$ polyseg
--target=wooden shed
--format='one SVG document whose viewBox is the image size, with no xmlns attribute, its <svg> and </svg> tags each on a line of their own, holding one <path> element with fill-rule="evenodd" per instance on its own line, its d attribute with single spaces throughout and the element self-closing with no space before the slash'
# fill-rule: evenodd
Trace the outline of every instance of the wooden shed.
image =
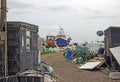
<svg viewBox="0 0 120 82">
<path fill-rule="evenodd" d="M 105 33 L 105 45 L 106 57 L 110 57 L 109 58 L 111 65 L 110 66 L 116 69 L 116 68 L 120 67 L 119 66 L 116 60 L 110 51 L 110 47 L 111 48 L 115 47 L 120 46 L 120 27 L 114 26 L 112 26 L 110 27 L 104 31 Z"/>
<path fill-rule="evenodd" d="M 10 21 L 8 22 L 7 23 L 7 28 L 8 34 L 7 32 L 8 36 L 7 34 L 8 43 L 7 41 L 8 51 L 8 73 L 9 75 L 13 75 L 21 71 L 25 71 L 24 70 L 32 68 L 32 67 L 38 63 L 38 26 L 24 22 Z"/>
</svg>

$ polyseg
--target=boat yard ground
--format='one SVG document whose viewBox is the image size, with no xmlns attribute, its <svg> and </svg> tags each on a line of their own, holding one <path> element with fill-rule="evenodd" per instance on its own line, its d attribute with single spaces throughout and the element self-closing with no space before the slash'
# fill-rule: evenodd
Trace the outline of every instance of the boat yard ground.
<svg viewBox="0 0 120 82">
<path fill-rule="evenodd" d="M 99 70 L 82 70 L 78 69 L 78 66 L 80 65 L 69 62 L 68 63 L 64 57 L 63 58 L 63 53 L 61 52 L 59 53 L 58 53 L 43 55 L 41 56 L 41 60 L 45 62 L 49 65 L 53 67 L 54 69 L 55 75 L 59 78 L 59 82 L 120 82 L 120 80 L 113 80 L 109 78 L 109 76 Z"/>
</svg>

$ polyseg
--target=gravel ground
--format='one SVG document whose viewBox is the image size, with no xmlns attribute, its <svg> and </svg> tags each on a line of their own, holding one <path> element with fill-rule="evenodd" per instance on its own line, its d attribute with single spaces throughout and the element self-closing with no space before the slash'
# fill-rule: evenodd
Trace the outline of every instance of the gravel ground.
<svg viewBox="0 0 120 82">
<path fill-rule="evenodd" d="M 60 81 L 58 82 L 120 82 L 120 80 L 112 80 L 107 76 L 109 75 L 106 75 L 102 72 L 98 70 L 90 70 L 92 71 L 86 70 L 81 70 L 76 67 L 79 66 L 79 65 L 68 62 L 67 62 L 63 56 L 63 53 L 56 53 L 54 54 L 42 55 L 41 58 L 41 60 L 45 62 L 49 65 L 53 67 L 54 69 L 55 74 L 59 77 Z"/>
</svg>

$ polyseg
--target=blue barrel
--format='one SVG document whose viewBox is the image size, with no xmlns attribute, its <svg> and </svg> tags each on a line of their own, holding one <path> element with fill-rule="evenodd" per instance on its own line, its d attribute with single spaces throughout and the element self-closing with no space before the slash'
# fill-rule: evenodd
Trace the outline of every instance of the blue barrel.
<svg viewBox="0 0 120 82">
<path fill-rule="evenodd" d="M 68 50 L 66 54 L 66 58 L 71 59 L 72 59 L 73 55 L 73 52 L 70 50 Z"/>
</svg>

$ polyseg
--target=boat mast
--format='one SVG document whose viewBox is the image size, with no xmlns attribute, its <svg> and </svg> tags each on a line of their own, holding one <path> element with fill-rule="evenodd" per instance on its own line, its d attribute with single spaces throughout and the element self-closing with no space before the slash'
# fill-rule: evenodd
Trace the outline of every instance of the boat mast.
<svg viewBox="0 0 120 82">
<path fill-rule="evenodd" d="M 62 27 L 60 26 L 59 34 L 62 35 L 64 35 L 64 31 Z"/>
</svg>

